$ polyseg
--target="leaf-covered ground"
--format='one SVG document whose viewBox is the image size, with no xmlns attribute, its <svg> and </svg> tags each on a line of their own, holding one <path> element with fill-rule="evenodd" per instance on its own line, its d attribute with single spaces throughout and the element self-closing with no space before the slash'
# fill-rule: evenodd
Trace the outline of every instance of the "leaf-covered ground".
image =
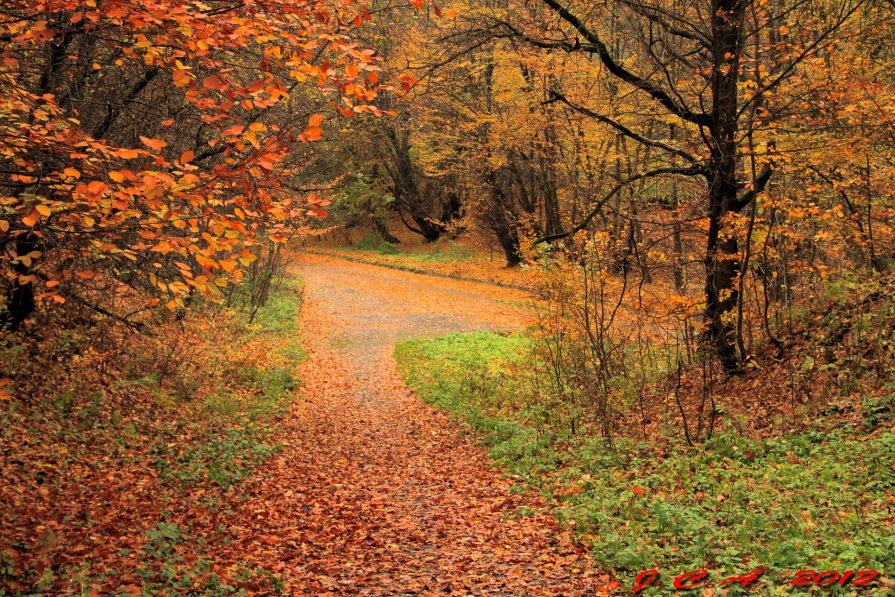
<svg viewBox="0 0 895 597">
<path fill-rule="evenodd" d="M 605 583 L 590 566 L 581 545 L 576 545 L 534 495 L 510 495 L 511 482 L 492 466 L 484 450 L 451 419 L 413 396 L 396 374 L 391 354 L 394 341 L 407 337 L 496 326 L 513 327 L 526 323 L 528 312 L 509 303 L 527 298 L 505 290 L 434 279 L 321 257 L 305 257 L 300 272 L 308 288 L 302 328 L 311 354 L 299 373 L 306 385 L 290 419 L 281 452 L 274 458 L 265 476 L 234 515 L 242 524 L 235 530 L 233 550 L 264 560 L 283 562 L 277 571 L 288 591 L 397 594 L 440 592 L 506 594 L 596 594 Z"/>
<path fill-rule="evenodd" d="M 293 368 L 303 354 L 296 331 L 301 296 L 296 285 L 289 282 L 274 292 L 252 326 L 232 312 L 212 309 L 186 318 L 175 326 L 162 326 L 148 339 L 112 326 L 83 326 L 76 321 L 43 338 L 32 334 L 0 348 L 0 377 L 7 377 L 7 395 L 0 399 L 0 547 L 0 595 L 153 595 L 177 593 L 224 595 L 277 586 L 268 562 L 251 563 L 240 553 L 232 552 L 227 512 L 242 500 L 243 484 L 264 475 L 261 466 L 277 449 L 277 430 L 297 387 Z"/>
<path fill-rule="evenodd" d="M 290 286 L 278 293 L 250 327 L 224 312 L 216 320 L 186 321 L 159 340 L 157 348 L 113 333 L 98 354 L 78 352 L 63 337 L 46 339 L 30 353 L 4 348 L 4 373 L 11 381 L 2 412 L 3 478 L 0 539 L 0 595 L 71 594 L 91 595 L 402 594 L 604 594 L 611 579 L 592 568 L 586 549 L 559 525 L 539 495 L 516 492 L 502 471 L 494 467 L 475 436 L 409 391 L 396 372 L 391 353 L 396 342 L 405 338 L 490 328 L 518 329 L 529 323 L 528 295 L 517 291 L 305 255 L 296 270 L 306 283 L 300 326 L 296 326 L 300 297 Z M 150 375 L 165 352 L 177 349 L 182 365 L 165 376 Z"/>
</svg>

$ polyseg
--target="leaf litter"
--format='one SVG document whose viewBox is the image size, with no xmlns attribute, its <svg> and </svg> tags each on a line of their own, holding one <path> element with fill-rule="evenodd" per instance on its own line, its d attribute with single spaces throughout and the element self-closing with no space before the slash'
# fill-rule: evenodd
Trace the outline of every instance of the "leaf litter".
<svg viewBox="0 0 895 597">
<path fill-rule="evenodd" d="M 271 462 L 263 479 L 252 486 L 246 500 L 234 512 L 232 552 L 266 565 L 278 562 L 272 569 L 282 578 L 288 591 L 322 594 L 597 594 L 605 580 L 590 566 L 586 552 L 550 514 L 544 501 L 535 494 L 510 495 L 512 481 L 490 464 L 485 450 L 457 423 L 412 395 L 396 372 L 391 352 L 397 338 L 489 327 L 521 327 L 531 318 L 528 310 L 508 303 L 527 300 L 523 293 L 415 275 L 306 255 L 299 267 L 308 295 L 301 326 L 311 355 L 299 372 L 305 386 L 284 432 L 283 449 Z"/>
</svg>

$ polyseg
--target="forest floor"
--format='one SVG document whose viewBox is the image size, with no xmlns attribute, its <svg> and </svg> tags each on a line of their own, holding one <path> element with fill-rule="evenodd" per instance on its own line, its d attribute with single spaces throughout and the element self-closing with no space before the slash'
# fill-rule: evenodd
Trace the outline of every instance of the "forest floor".
<svg viewBox="0 0 895 597">
<path fill-rule="evenodd" d="M 30 330 L 0 352 L 0 597 L 46 594 L 104 595 L 401 594 L 607 595 L 624 591 L 642 570 L 656 569 L 669 576 L 707 568 L 715 581 L 767 567 L 770 595 L 799 594 L 789 582 L 801 568 L 883 571 L 871 594 L 891 594 L 893 477 L 895 384 L 891 377 L 895 283 L 831 287 L 826 308 L 802 317 L 781 359 L 767 357 L 756 370 L 708 389 L 718 403 L 715 434 L 694 447 L 685 444 L 664 376 L 646 386 L 632 377 L 641 398 L 632 423 L 608 446 L 593 422 L 541 392 L 533 394 L 535 297 L 525 290 L 423 274 L 300 251 L 290 273 L 250 324 L 243 313 L 211 305 L 145 339 L 107 321 L 73 322 L 44 337 Z M 681 389 L 684 405 L 704 397 L 696 369 L 685 371 Z M 830 594 L 854 595 L 858 587 L 832 588 Z M 402 264 L 433 259 L 404 254 Z M 703 596 L 726 593 L 706 586 Z M 438 253 L 463 253 L 449 245 Z M 569 432 L 568 414 L 579 423 Z"/>
<path fill-rule="evenodd" d="M 263 559 L 286 561 L 280 573 L 288 591 L 411 594 L 438 592 L 506 594 L 598 594 L 610 578 L 596 575 L 584 550 L 558 524 L 537 495 L 510 493 L 512 482 L 491 465 L 484 449 L 460 425 L 413 395 L 397 375 L 392 354 L 395 343 L 406 338 L 490 328 L 520 328 L 530 320 L 530 311 L 521 305 L 529 298 L 519 291 L 433 278 L 330 258 L 304 254 L 297 268 L 307 290 L 301 325 L 310 357 L 299 370 L 305 385 L 285 429 L 282 451 L 269 463 L 268 475 L 234 516 L 245 521 L 232 550 L 267 554 Z"/>
</svg>

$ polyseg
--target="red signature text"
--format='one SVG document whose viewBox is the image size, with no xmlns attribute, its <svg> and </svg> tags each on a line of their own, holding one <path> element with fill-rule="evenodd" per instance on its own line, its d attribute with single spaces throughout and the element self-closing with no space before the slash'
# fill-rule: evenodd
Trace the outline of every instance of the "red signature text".
<svg viewBox="0 0 895 597">
<path fill-rule="evenodd" d="M 818 571 L 807 569 L 796 572 L 787 584 L 794 586 L 828 586 L 832 585 L 862 587 L 873 584 L 879 576 L 879 571 L 869 569 L 860 571 L 848 570 L 842 573 L 834 570 Z M 673 587 L 678 590 L 692 590 L 712 586 L 723 587 L 734 584 L 746 588 L 755 587 L 765 584 L 760 578 L 766 571 L 763 567 L 741 575 L 728 577 L 715 583 L 711 580 L 707 569 L 698 569 L 681 574 L 672 580 Z M 664 584 L 659 571 L 651 568 L 638 574 L 631 589 L 632 593 L 639 593 L 653 586 L 657 587 Z"/>
</svg>

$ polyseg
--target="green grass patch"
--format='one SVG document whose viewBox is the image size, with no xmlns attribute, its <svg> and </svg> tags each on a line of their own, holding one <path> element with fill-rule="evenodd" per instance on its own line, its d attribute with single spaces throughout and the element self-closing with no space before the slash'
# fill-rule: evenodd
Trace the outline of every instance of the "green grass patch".
<svg viewBox="0 0 895 597">
<path fill-rule="evenodd" d="M 251 586 L 257 590 L 262 588 L 271 593 L 282 592 L 283 584 L 272 572 L 254 565 L 239 563 L 231 581 L 225 580 L 212 569 L 211 562 L 202 550 L 204 546 L 199 546 L 200 552 L 192 554 L 188 557 L 182 546 L 186 543 L 190 531 L 175 524 L 163 521 L 145 533 L 146 541 L 140 553 L 141 566 L 136 571 L 141 579 L 140 595 L 146 596 L 170 593 L 214 596 L 247 595 L 245 587 L 240 585 Z M 133 594 L 122 590 L 121 595 Z"/>
<path fill-rule="evenodd" d="M 292 372 L 296 364 L 305 357 L 297 327 L 301 303 L 301 287 L 299 281 L 287 280 L 272 292 L 268 301 L 259 311 L 248 332 L 258 340 L 270 340 L 275 349 L 269 365 L 264 367 L 248 364 L 239 367 L 226 377 L 228 385 L 207 399 L 199 412 L 202 441 L 192 443 L 186 448 L 170 438 L 160 437 L 155 446 L 155 464 L 161 476 L 184 484 L 209 483 L 225 488 L 242 481 L 280 448 L 271 441 L 278 420 L 284 415 L 299 385 Z"/>
<path fill-rule="evenodd" d="M 297 332 L 298 318 L 300 313 L 303 288 L 301 280 L 290 278 L 283 280 L 280 286 L 273 289 L 267 301 L 259 310 L 251 327 L 254 334 L 271 335 L 287 335 L 294 338 L 294 342 L 298 343 Z"/>
<path fill-rule="evenodd" d="M 351 246 L 339 247 L 339 250 L 352 252 L 371 253 L 384 257 L 386 261 L 395 263 L 404 262 L 410 264 L 441 263 L 457 263 L 470 261 L 475 257 L 475 253 L 472 249 L 461 246 L 452 240 L 439 241 L 425 245 L 422 251 L 403 251 L 401 246 L 384 241 L 377 235 L 372 234 L 365 237 L 358 243 Z"/>
<path fill-rule="evenodd" d="M 600 438 L 582 434 L 566 439 L 539 428 L 525 371 L 527 340 L 524 336 L 477 333 L 405 342 L 395 349 L 399 370 L 416 394 L 472 426 L 490 447 L 491 456 L 523 484 L 538 488 L 555 503 L 558 518 L 574 523 L 581 536 L 588 541 L 598 565 L 615 571 L 627 587 L 642 569 L 659 569 L 667 580 L 690 570 L 707 568 L 715 582 L 762 566 L 768 569 L 762 594 L 808 594 L 787 584 L 796 570 L 879 570 L 884 576 L 895 570 L 892 500 L 895 489 L 895 436 L 881 429 L 871 436 L 812 432 L 771 439 L 753 439 L 725 434 L 698 448 L 666 447 L 621 438 L 611 450 Z M 825 594 L 848 594 L 835 584 L 824 589 Z M 662 589 L 648 589 L 647 594 L 661 594 Z"/>
</svg>

